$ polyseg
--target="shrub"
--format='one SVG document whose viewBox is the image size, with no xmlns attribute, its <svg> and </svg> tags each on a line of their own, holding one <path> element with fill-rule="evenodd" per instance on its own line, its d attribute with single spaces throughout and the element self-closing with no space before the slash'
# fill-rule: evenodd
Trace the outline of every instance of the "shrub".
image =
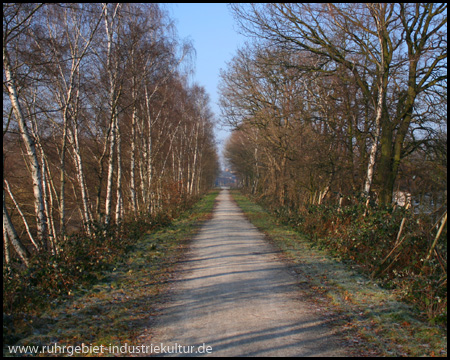
<svg viewBox="0 0 450 360">
<path fill-rule="evenodd" d="M 446 279 L 447 263 L 447 245 L 444 240 L 438 244 L 430 261 L 424 263 L 437 230 L 431 233 L 432 221 L 426 217 L 419 218 L 403 208 L 380 208 L 373 203 L 367 215 L 364 202 L 360 201 L 341 208 L 330 205 L 311 205 L 301 212 L 278 210 L 273 212 L 285 223 L 290 225 L 300 232 L 307 234 L 316 246 L 327 249 L 344 259 L 353 261 L 369 275 L 378 280 L 383 286 L 395 289 L 402 299 L 416 306 L 432 322 L 446 323 L 447 307 L 447 283 Z M 447 233 L 446 224 L 440 239 L 446 239 Z M 403 230 L 398 238 L 401 222 L 405 218 Z"/>
<path fill-rule="evenodd" d="M 102 272 L 112 267 L 116 260 L 126 252 L 144 233 L 169 224 L 172 219 L 167 215 L 159 214 L 152 217 L 144 216 L 134 221 L 106 226 L 97 222 L 92 224 L 92 235 L 90 236 L 83 232 L 74 234 L 59 242 L 59 250 L 57 254 L 52 254 L 48 252 L 41 252 L 33 257 L 28 268 L 24 269 L 20 263 L 13 263 L 8 267 L 3 266 L 3 312 L 7 314 L 34 311 L 46 305 L 51 301 L 63 299 L 73 293 L 75 286 L 85 286 L 97 281 Z"/>
</svg>

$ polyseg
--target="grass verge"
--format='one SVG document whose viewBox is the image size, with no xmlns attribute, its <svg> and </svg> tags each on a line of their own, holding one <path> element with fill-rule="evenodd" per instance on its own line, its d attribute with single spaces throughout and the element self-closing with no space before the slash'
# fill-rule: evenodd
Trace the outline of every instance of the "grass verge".
<svg viewBox="0 0 450 360">
<path fill-rule="evenodd" d="M 341 327 L 341 332 L 361 355 L 370 356 L 447 356 L 447 331 L 440 327 L 432 326 L 418 318 L 417 313 L 409 306 L 397 300 L 395 292 L 381 288 L 378 284 L 361 274 L 356 265 L 349 262 L 345 263 L 333 258 L 327 251 L 315 248 L 312 242 L 306 236 L 295 231 L 289 226 L 281 223 L 260 206 L 237 191 L 232 191 L 232 196 L 247 217 L 256 227 L 267 235 L 270 240 L 281 252 L 283 256 L 298 275 L 303 288 L 308 287 L 309 297 L 321 306 L 340 313 L 342 320 L 336 325 Z"/>
<path fill-rule="evenodd" d="M 151 319 L 158 311 L 158 303 L 164 300 L 164 291 L 172 276 L 177 262 L 183 257 L 192 237 L 197 233 L 204 222 L 210 218 L 218 191 L 211 191 L 196 204 L 165 228 L 145 234 L 116 264 L 112 270 L 98 275 L 102 279 L 90 288 L 77 287 L 71 298 L 37 316 L 25 317 L 20 327 L 24 333 L 32 333 L 19 341 L 14 346 L 30 346 L 27 353 L 22 352 L 21 356 L 44 356 L 52 355 L 59 356 L 63 354 L 37 354 L 31 347 L 41 350 L 44 345 L 49 346 L 56 344 L 60 347 L 79 346 L 83 344 L 93 347 L 103 345 L 105 350 L 112 346 L 121 346 L 126 343 L 133 344 L 138 336 L 147 328 Z M 16 356 L 9 351 L 8 344 L 4 344 L 3 356 Z M 110 355 L 107 350 L 102 353 L 82 355 Z"/>
</svg>

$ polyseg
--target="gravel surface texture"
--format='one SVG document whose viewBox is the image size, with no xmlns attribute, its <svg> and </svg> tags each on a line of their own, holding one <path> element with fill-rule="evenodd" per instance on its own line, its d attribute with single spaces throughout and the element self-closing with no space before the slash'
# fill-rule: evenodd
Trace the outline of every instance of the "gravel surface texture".
<svg viewBox="0 0 450 360">
<path fill-rule="evenodd" d="M 190 252 L 181 266 L 169 290 L 170 296 L 152 325 L 151 334 L 142 343 L 153 347 L 155 355 L 190 356 L 313 356 L 327 357 L 349 356 L 341 340 L 327 318 L 320 315 L 312 304 L 302 298 L 302 291 L 298 284 L 298 279 L 291 274 L 288 268 L 278 257 L 275 249 L 265 240 L 263 235 L 249 222 L 231 198 L 228 190 L 222 190 L 218 196 L 213 218 L 206 223 L 193 241 Z"/>
</svg>

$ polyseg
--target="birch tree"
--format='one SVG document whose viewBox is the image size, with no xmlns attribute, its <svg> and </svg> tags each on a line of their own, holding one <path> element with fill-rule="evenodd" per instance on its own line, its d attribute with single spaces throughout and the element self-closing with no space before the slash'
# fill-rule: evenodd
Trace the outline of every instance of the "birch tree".
<svg viewBox="0 0 450 360">
<path fill-rule="evenodd" d="M 60 9 L 49 9 L 47 15 L 47 29 L 51 55 L 56 54 L 57 61 L 53 60 L 50 65 L 58 69 L 54 80 L 55 98 L 62 112 L 62 124 L 60 124 L 62 136 L 60 151 L 60 195 L 59 199 L 60 209 L 60 232 L 65 233 L 65 210 L 66 159 L 67 148 L 69 143 L 72 150 L 72 158 L 74 162 L 82 201 L 83 224 L 86 232 L 91 234 L 90 225 L 93 219 L 88 190 L 86 184 L 80 140 L 80 113 L 81 105 L 80 100 L 82 85 L 82 70 L 83 62 L 96 34 L 103 16 L 103 11 L 98 11 L 96 16 L 86 15 L 85 9 L 86 5 L 82 5 L 78 7 L 71 7 Z M 38 47 L 43 47 L 37 38 L 36 43 Z M 67 61 L 64 57 L 68 57 L 71 61 Z M 41 49 L 43 55 L 46 49 Z M 55 73 L 49 70 L 50 74 Z M 55 22 L 55 18 L 60 20 Z"/>
<path fill-rule="evenodd" d="M 42 251 L 57 252 L 66 235 L 79 230 L 93 236 L 91 225 L 97 220 L 107 225 L 142 216 L 147 218 L 160 212 L 177 213 L 182 201 L 194 198 L 203 188 L 203 184 L 211 184 L 211 172 L 205 170 L 204 151 L 211 159 L 209 166 L 216 166 L 210 120 L 194 103 L 199 102 L 206 110 L 207 102 L 200 91 L 194 92 L 186 80 L 193 52 L 190 44 L 178 38 L 169 17 L 155 4 L 4 4 L 3 30 L 4 90 L 4 147 L 7 151 L 4 190 L 4 239 L 5 259 L 9 261 L 16 255 L 26 265 L 33 254 Z M 177 193 L 181 174 L 186 181 L 187 165 L 190 171 L 189 184 L 183 196 Z M 188 137 L 192 137 L 190 153 L 186 155 L 187 146 Z M 186 131 L 185 139 L 181 135 L 183 127 Z"/>
<path fill-rule="evenodd" d="M 3 188 L 3 220 L 4 236 L 4 240 L 7 244 L 9 239 L 14 249 L 24 263 L 28 266 L 30 258 L 30 254 L 26 247 L 21 242 L 9 215 L 8 211 L 6 207 L 5 198 L 5 193 Z M 7 247 L 8 245 L 4 246 Z"/>
<path fill-rule="evenodd" d="M 17 89 L 18 83 L 18 69 L 25 64 L 21 63 L 13 64 L 11 59 L 10 48 L 16 46 L 22 35 L 26 32 L 31 20 L 36 13 L 42 6 L 42 4 L 26 5 L 28 4 L 13 4 L 4 8 L 3 19 L 3 67 L 5 79 L 4 87 L 7 91 L 16 122 L 17 121 L 22 139 L 27 152 L 33 187 L 37 235 L 38 240 L 44 248 L 47 246 L 47 221 L 44 210 L 44 203 L 42 181 L 42 171 L 36 150 L 35 141 L 32 136 L 22 107 Z"/>
<path fill-rule="evenodd" d="M 118 12 L 120 8 L 121 4 L 108 4 L 104 4 L 105 18 L 104 16 L 107 48 L 106 57 L 106 71 L 108 79 L 108 109 L 110 118 L 108 132 L 109 149 L 106 196 L 105 203 L 105 224 L 109 224 L 111 220 L 113 185 L 114 165 L 115 159 L 116 143 L 118 128 L 118 99 L 120 95 L 119 80 L 120 82 L 118 53 L 116 52 L 118 44 L 116 44 L 118 38 L 119 24 L 118 26 L 119 19 Z"/>
</svg>

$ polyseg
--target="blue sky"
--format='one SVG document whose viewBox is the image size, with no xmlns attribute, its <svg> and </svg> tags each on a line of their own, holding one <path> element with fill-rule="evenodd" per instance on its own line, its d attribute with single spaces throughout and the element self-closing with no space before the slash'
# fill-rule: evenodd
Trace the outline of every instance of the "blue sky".
<svg viewBox="0 0 450 360">
<path fill-rule="evenodd" d="M 225 3 L 171 3 L 164 5 L 170 16 L 174 21 L 180 38 L 187 38 L 191 40 L 196 51 L 196 69 L 193 80 L 204 87 L 210 96 L 212 109 L 218 119 L 220 115 L 218 103 L 219 96 L 218 89 L 220 69 L 226 69 L 226 63 L 230 61 L 236 53 L 237 49 L 244 44 L 245 38 L 237 33 L 237 26 L 230 11 Z M 216 137 L 218 141 L 222 143 L 229 133 L 216 127 Z M 219 144 L 220 150 L 223 144 Z"/>
</svg>

